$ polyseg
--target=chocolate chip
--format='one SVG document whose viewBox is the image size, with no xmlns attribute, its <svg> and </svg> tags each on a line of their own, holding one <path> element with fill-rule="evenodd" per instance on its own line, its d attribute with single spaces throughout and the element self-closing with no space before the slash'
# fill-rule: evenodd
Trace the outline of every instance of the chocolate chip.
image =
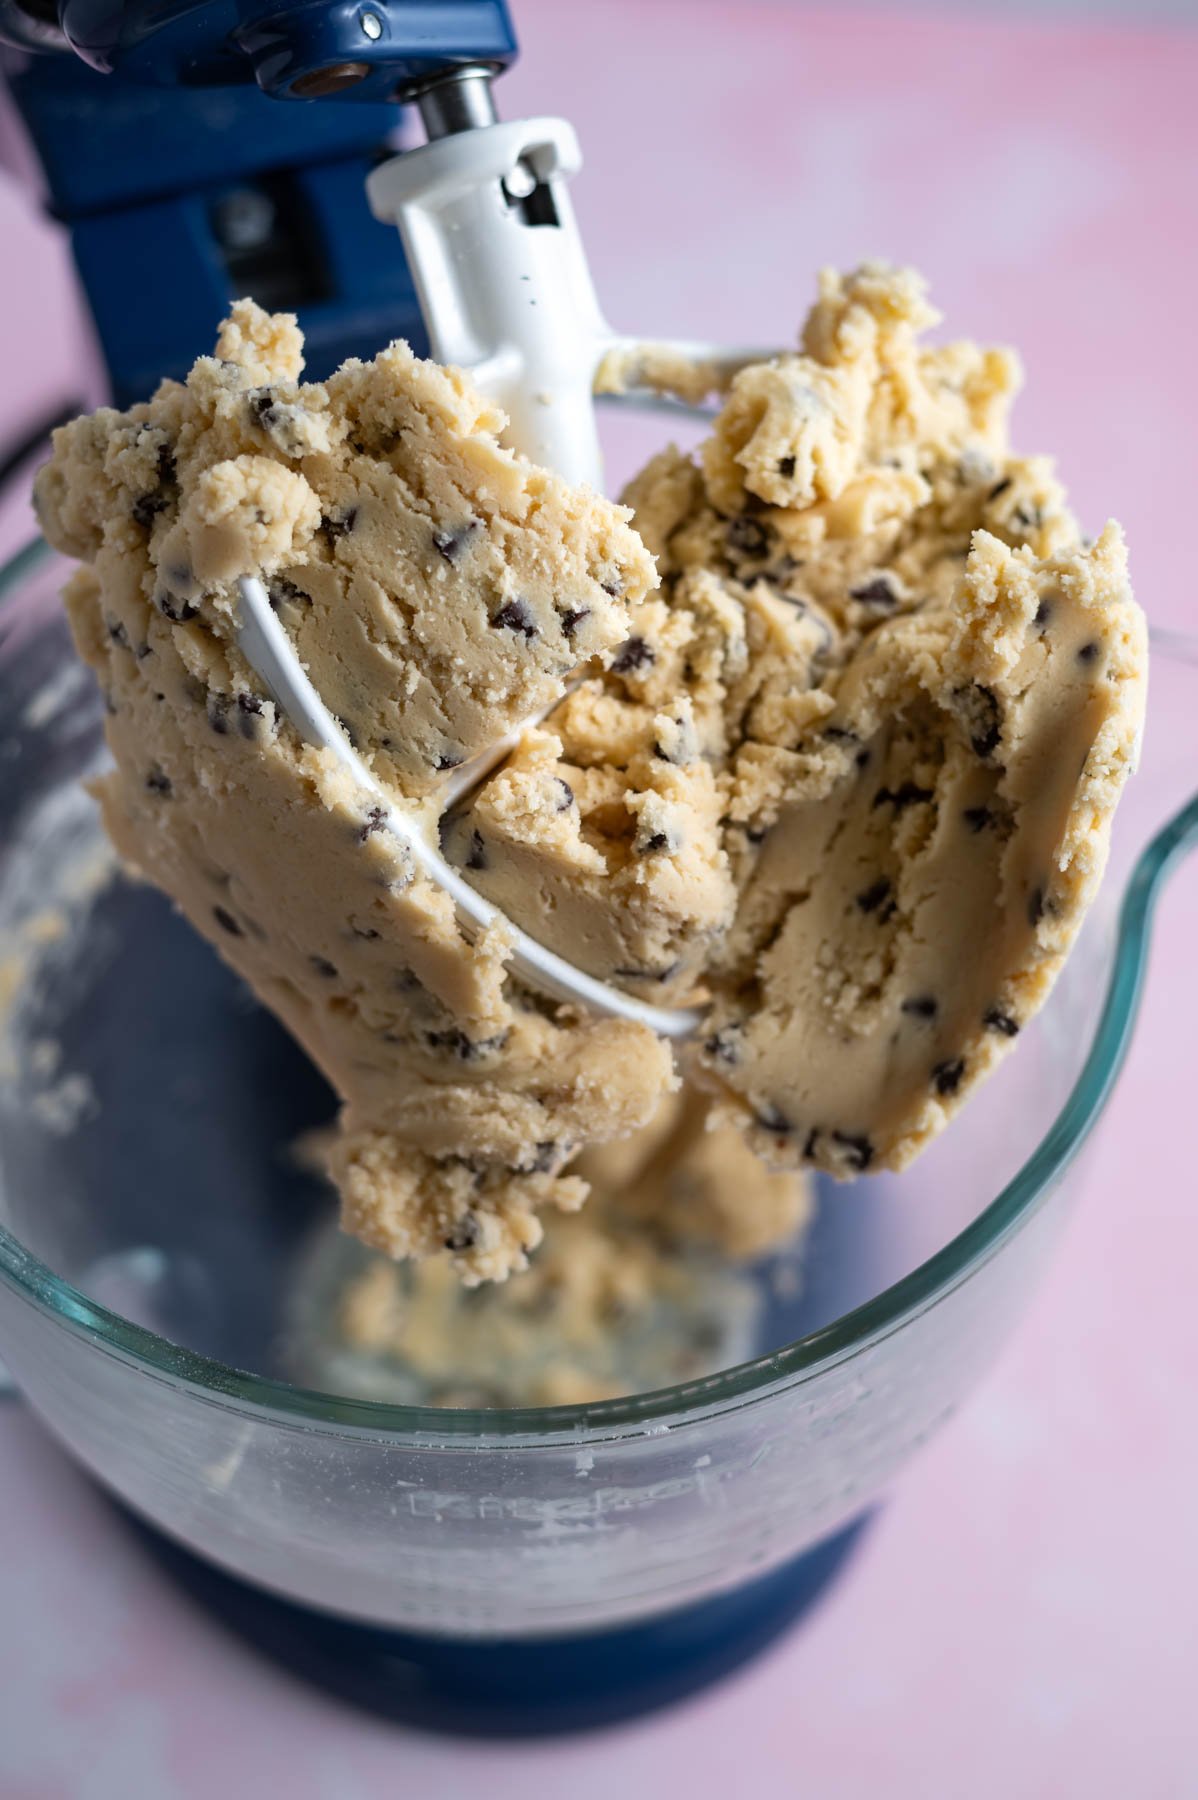
<svg viewBox="0 0 1198 1800">
<path fill-rule="evenodd" d="M 900 1010 L 904 1014 L 926 1020 L 934 1018 L 938 1011 L 938 1003 L 936 999 L 930 996 L 917 996 L 903 1001 Z"/>
<path fill-rule="evenodd" d="M 952 1095 L 957 1091 L 965 1072 L 965 1061 L 961 1057 L 944 1061 L 935 1066 L 932 1071 L 932 1080 L 936 1090 L 942 1096 Z"/>
<path fill-rule="evenodd" d="M 539 635 L 534 617 L 527 604 L 523 599 L 518 598 L 504 604 L 492 617 L 490 622 L 493 627 L 508 629 L 518 633 L 530 640 Z"/>
<path fill-rule="evenodd" d="M 471 1212 L 466 1212 L 456 1223 L 444 1239 L 444 1249 L 459 1254 L 476 1246 L 479 1240 L 480 1227 L 476 1216 Z"/>
<path fill-rule="evenodd" d="M 376 806 L 369 810 L 364 821 L 357 834 L 358 842 L 363 844 L 375 833 L 386 829 L 386 814 L 383 808 Z"/>
<path fill-rule="evenodd" d="M 792 1134 L 795 1128 L 793 1124 L 780 1109 L 771 1103 L 766 1103 L 755 1110 L 755 1119 L 762 1128 L 775 1135 L 786 1136 Z"/>
<path fill-rule="evenodd" d="M 229 730 L 228 717 L 230 702 L 229 696 L 219 693 L 210 693 L 207 703 L 207 716 L 210 727 L 218 735 L 227 735 Z"/>
<path fill-rule="evenodd" d="M 1012 477 L 1004 477 L 991 487 L 987 495 L 987 500 L 992 501 L 1008 491 L 1012 485 Z"/>
<path fill-rule="evenodd" d="M 584 620 L 591 615 L 591 609 L 586 607 L 568 609 L 559 615 L 560 628 L 566 640 L 572 643 L 577 626 Z"/>
<path fill-rule="evenodd" d="M 1044 887 L 1036 886 L 1029 895 L 1027 906 L 1027 916 L 1029 924 L 1034 927 L 1038 924 L 1044 915 L 1046 898 Z"/>
<path fill-rule="evenodd" d="M 173 788 L 173 784 L 167 775 L 160 769 L 155 767 L 147 775 L 145 779 L 145 786 L 150 791 L 164 797 L 171 795 Z"/>
<path fill-rule="evenodd" d="M 433 764 L 434 769 L 441 772 L 460 767 L 463 761 L 462 755 L 448 752 L 442 752 L 437 755 Z"/>
<path fill-rule="evenodd" d="M 849 744 L 855 744 L 860 741 L 857 733 L 850 729 L 835 725 L 829 725 L 824 730 L 823 735 L 827 740 Z"/>
<path fill-rule="evenodd" d="M 424 1039 L 430 1049 L 447 1051 L 463 1062 L 476 1061 L 503 1048 L 510 1034 L 506 1031 L 482 1040 L 474 1040 L 458 1027 L 452 1027 L 442 1031 L 425 1032 Z"/>
<path fill-rule="evenodd" d="M 792 455 L 786 455 L 779 459 L 777 465 L 777 473 L 785 480 L 790 480 L 796 473 L 796 457 Z"/>
<path fill-rule="evenodd" d="M 315 973 L 325 979 L 336 979 L 338 972 L 336 966 L 327 959 L 318 954 L 311 954 L 308 959 L 310 965 Z"/>
<path fill-rule="evenodd" d="M 665 748 L 659 740 L 655 739 L 652 748 L 652 754 L 657 759 L 675 766 L 685 766 L 691 759 L 691 747 L 688 741 L 689 734 L 684 721 L 676 718 L 673 723 L 679 728 L 680 736 L 676 751 L 672 753 Z"/>
<path fill-rule="evenodd" d="M 222 906 L 218 905 L 212 908 L 214 918 L 224 931 L 233 936 L 239 937 L 244 935 L 241 926 L 229 911 Z"/>
<path fill-rule="evenodd" d="M 1088 665 L 1096 661 L 1101 654 L 1101 644 L 1095 640 L 1091 640 L 1080 647 L 1077 653 L 1077 661 L 1084 665 Z"/>
<path fill-rule="evenodd" d="M 845 1133 L 835 1129 L 831 1134 L 833 1141 L 848 1152 L 845 1159 L 850 1169 L 860 1173 L 868 1169 L 874 1158 L 874 1148 L 869 1138 L 863 1135 Z"/>
<path fill-rule="evenodd" d="M 988 758 L 998 746 L 1001 738 L 1001 712 L 998 697 L 990 687 L 980 683 L 973 683 L 954 691 L 954 698 L 958 704 L 970 737 L 971 747 L 980 758 Z"/>
<path fill-rule="evenodd" d="M 812 1160 L 815 1155 L 820 1133 L 819 1128 L 812 1127 L 804 1144 L 802 1155 L 804 1160 Z"/>
<path fill-rule="evenodd" d="M 132 503 L 131 516 L 135 523 L 144 529 L 150 529 L 156 516 L 167 508 L 169 501 L 159 488 L 138 498 Z"/>
<path fill-rule="evenodd" d="M 464 867 L 469 870 L 482 870 L 488 867 L 488 861 L 483 836 L 475 829 L 472 833 L 470 852 L 465 862 Z"/>
<path fill-rule="evenodd" d="M 239 728 L 242 736 L 252 740 L 258 735 L 255 720 L 260 719 L 263 713 L 263 701 L 261 697 L 249 691 L 239 691 L 236 698 L 237 704 Z"/>
<path fill-rule="evenodd" d="M 1014 509 L 1012 516 L 1012 523 L 1024 530 L 1038 530 L 1043 523 L 1043 512 L 1041 508 L 1035 505 L 1022 503 Z"/>
<path fill-rule="evenodd" d="M 280 415 L 277 397 L 271 388 L 264 387 L 256 390 L 247 397 L 247 407 L 252 416 L 263 429 L 269 433 L 271 426 L 278 423 Z"/>
<path fill-rule="evenodd" d="M 809 897 L 808 893 L 788 897 L 791 901 L 790 907 L 782 910 L 763 934 L 758 937 L 757 946 L 758 960 L 772 949 L 782 937 L 787 927 L 791 913 L 795 907 L 806 902 Z"/>
<path fill-rule="evenodd" d="M 856 905 L 863 912 L 867 914 L 874 912 L 890 897 L 892 890 L 891 882 L 883 876 L 856 896 Z"/>
<path fill-rule="evenodd" d="M 653 664 L 656 659 L 654 649 L 638 634 L 629 637 L 617 652 L 610 666 L 613 673 L 624 674 Z"/>
<path fill-rule="evenodd" d="M 1052 602 L 1046 598 L 1041 598 L 1038 603 L 1033 622 L 1036 626 L 1045 627 L 1051 619 L 1054 610 Z"/>
<path fill-rule="evenodd" d="M 165 589 L 158 589 L 153 596 L 153 604 L 168 620 L 178 623 L 184 622 L 197 616 L 198 609 L 188 601 L 180 598 Z"/>
<path fill-rule="evenodd" d="M 726 540 L 729 550 L 736 555 L 756 559 L 766 556 L 770 546 L 770 532 L 760 521 L 743 513 L 729 522 L 726 533 Z"/>
<path fill-rule="evenodd" d="M 351 929 L 354 936 L 365 941 L 377 940 L 381 934 L 375 927 L 363 927 L 351 923 Z"/>
<path fill-rule="evenodd" d="M 472 1213 L 463 1213 L 444 1241 L 444 1247 L 456 1252 L 474 1248 L 478 1241 L 478 1221 Z"/>
<path fill-rule="evenodd" d="M 625 585 L 623 579 L 619 574 L 615 574 L 600 582 L 601 590 L 613 598 L 621 598 L 625 591 Z"/>
<path fill-rule="evenodd" d="M 352 507 L 339 514 L 326 515 L 321 519 L 318 529 L 319 534 L 330 548 L 341 538 L 351 531 L 354 527 L 358 513 L 357 507 Z"/>
<path fill-rule="evenodd" d="M 115 620 L 106 621 L 108 633 L 112 642 L 123 648 L 128 649 L 129 645 L 128 635 L 125 627 L 122 622 Z"/>
<path fill-rule="evenodd" d="M 311 604 L 311 597 L 295 583 L 286 577 L 275 576 L 267 584 L 268 599 L 272 609 L 277 611 L 283 603 L 292 603 L 306 606 Z"/>
<path fill-rule="evenodd" d="M 667 834 L 660 832 L 655 832 L 637 847 L 643 853 L 658 852 L 668 848 L 668 839 Z"/>
<path fill-rule="evenodd" d="M 857 601 L 886 610 L 891 610 L 898 604 L 899 596 L 891 578 L 885 574 L 881 574 L 849 589 L 850 596 Z"/>
<path fill-rule="evenodd" d="M 148 642 L 137 646 L 134 652 L 135 657 L 139 661 L 143 661 L 153 654 L 152 649 Z"/>
<path fill-rule="evenodd" d="M 468 547 L 470 540 L 475 533 L 483 528 L 483 521 L 473 517 L 464 524 L 451 529 L 438 528 L 433 530 L 432 541 L 435 549 L 450 565 L 458 562 Z"/>
<path fill-rule="evenodd" d="M 663 983 L 673 978 L 677 973 L 681 965 L 680 959 L 676 959 L 661 969 L 653 969 L 642 967 L 615 967 L 612 972 L 614 977 L 626 980 L 637 980 Z"/>
<path fill-rule="evenodd" d="M 873 809 L 889 803 L 897 811 L 901 811 L 911 805 L 929 803 L 934 799 L 934 791 L 920 786 L 913 782 L 905 781 L 896 789 L 890 789 L 884 786 L 877 791 L 872 802 Z"/>
<path fill-rule="evenodd" d="M 1018 1021 L 996 1007 L 992 1006 L 983 1014 L 983 1024 L 988 1028 L 996 1031 L 1005 1036 L 1012 1038 L 1019 1034 L 1020 1026 Z"/>
<path fill-rule="evenodd" d="M 550 1171 L 563 1153 L 558 1144 L 551 1140 L 535 1142 L 532 1158 L 520 1164 L 520 1173 L 546 1173 Z"/>
<path fill-rule="evenodd" d="M 733 1067 L 741 1060 L 742 1050 L 743 1027 L 735 1022 L 721 1028 L 707 1038 L 704 1044 L 705 1054 L 714 1061 Z"/>
<path fill-rule="evenodd" d="M 574 805 L 575 799 L 574 789 L 564 779 L 557 777 L 555 781 L 558 792 L 556 811 L 561 812 L 568 810 Z"/>
<path fill-rule="evenodd" d="M 963 808 L 962 816 L 972 834 L 977 834 L 993 823 L 994 816 L 989 807 L 981 805 Z"/>
</svg>

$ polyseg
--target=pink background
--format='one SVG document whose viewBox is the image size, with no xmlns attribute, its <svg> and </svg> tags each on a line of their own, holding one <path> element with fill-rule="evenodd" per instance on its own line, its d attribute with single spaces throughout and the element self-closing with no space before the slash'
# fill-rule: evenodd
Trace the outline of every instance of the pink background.
<svg viewBox="0 0 1198 1800">
<path fill-rule="evenodd" d="M 16 1402 L 0 1409 L 0 1795 L 3 1800 L 185 1800 L 284 1788 L 292 1800 L 374 1800 L 374 1796 L 652 1795 L 923 1799 L 928 1796 L 1177 1800 L 1198 1794 L 1196 1428 L 1198 1212 L 1185 1142 L 1198 992 L 1188 934 L 1198 879 L 1187 870 L 1166 897 L 1142 1025 L 1063 1252 L 1000 1367 L 909 1473 L 844 1582 L 800 1631 L 722 1688 L 644 1724 L 536 1747 L 456 1745 L 362 1719 L 292 1683 L 219 1634 L 144 1562 L 91 1491 Z M 1129 531 L 1137 586 L 1156 624 L 1195 625 L 1190 530 L 1198 401 L 1191 328 L 1198 283 L 1193 184 L 1198 148 L 1198 37 L 1175 27 L 984 19 L 706 0 L 519 0 L 525 59 L 500 90 L 504 113 L 565 112 L 592 157 L 575 196 L 609 316 L 634 329 L 767 342 L 792 334 L 820 264 L 888 254 L 924 268 L 954 330 L 1019 343 L 1030 374 L 1017 432 L 1023 446 L 1055 445 L 1082 517 L 1096 523 L 1115 510 Z M 84 342 L 62 247 L 13 189 L 0 184 L 0 225 L 6 246 L 3 440 L 79 386 Z M 6 545 L 29 532 L 20 502 L 0 517 Z"/>
</svg>

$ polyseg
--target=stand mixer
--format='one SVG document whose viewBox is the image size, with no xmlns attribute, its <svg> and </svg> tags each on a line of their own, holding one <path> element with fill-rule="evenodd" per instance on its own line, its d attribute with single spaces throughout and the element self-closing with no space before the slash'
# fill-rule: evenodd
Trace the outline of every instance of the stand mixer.
<svg viewBox="0 0 1198 1800">
<path fill-rule="evenodd" d="M 905 1178 L 880 1177 L 820 1213 L 801 1297 L 772 1296 L 752 1361 L 702 1381 L 593 1407 L 475 1411 L 395 1406 L 294 1387 L 278 1359 L 269 1297 L 287 1289 L 310 1216 L 326 1202 L 279 1169 L 275 1147 L 318 1119 L 326 1098 L 295 1050 L 150 893 L 126 888 L 80 897 L 66 850 L 91 829 L 75 789 L 100 740 L 99 706 L 78 693 L 29 711 L 66 659 L 56 597 L 63 570 L 43 551 L 0 578 L 8 621 L 0 673 L 10 778 L 0 805 L 2 923 L 34 932 L 46 891 L 76 896 L 69 929 L 22 1007 L 20 1037 L 62 1043 L 65 1066 L 91 1072 L 100 1104 L 75 1133 L 56 1135 L 18 1093 L 0 1104 L 0 1348 L 30 1402 L 83 1463 L 155 1530 L 147 1539 L 176 1575 L 250 1638 L 337 1691 L 396 1716 L 468 1730 L 537 1731 L 625 1716 L 702 1684 L 764 1644 L 821 1591 L 895 1471 L 966 1393 L 1020 1310 L 1062 1214 L 1075 1157 L 1099 1114 L 1128 1039 L 1152 902 L 1170 863 L 1198 832 L 1195 803 L 1157 830 L 1184 790 L 1148 756 L 1135 803 L 1155 831 L 1129 883 L 1121 919 L 1095 920 L 1050 1007 L 959 1129 Z M 10 82 L 75 249 L 117 402 L 128 403 L 201 351 L 231 292 L 298 311 L 316 375 L 399 334 L 430 348 L 493 382 L 524 444 L 567 473 L 598 478 L 589 392 L 602 355 L 629 347 L 604 327 L 570 223 L 564 182 L 577 152 L 560 123 L 494 124 L 488 82 L 515 52 L 500 5 L 197 6 L 172 13 L 67 0 L 48 18 L 4 3 L 0 31 L 28 49 L 75 47 L 92 69 L 67 56 L 33 59 Z M 493 239 L 518 231 L 554 301 L 554 334 L 531 333 L 509 290 L 481 292 L 478 261 L 453 254 L 483 204 Z M 1159 663 L 1157 741 L 1192 730 L 1192 672 L 1182 658 Z M 369 171 L 400 99 L 418 106 L 432 142 Z M 18 882 L 17 846 L 45 851 L 37 894 Z M 170 1104 L 148 1124 L 139 1101 L 148 1083 L 166 1083 Z M 368 174 L 370 206 L 402 228 L 407 265 L 363 198 Z M 271 647 L 248 647 L 265 678 Z"/>
</svg>

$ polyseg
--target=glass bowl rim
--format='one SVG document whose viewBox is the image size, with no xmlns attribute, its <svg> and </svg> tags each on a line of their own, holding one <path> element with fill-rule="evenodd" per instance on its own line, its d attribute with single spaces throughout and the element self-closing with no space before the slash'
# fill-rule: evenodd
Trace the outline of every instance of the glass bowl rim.
<svg viewBox="0 0 1198 1800">
<path fill-rule="evenodd" d="M 140 1373 L 187 1387 L 220 1404 L 268 1414 L 279 1422 L 480 1449 L 567 1440 L 573 1443 L 632 1437 L 733 1411 L 800 1383 L 884 1337 L 970 1279 L 1029 1219 L 1078 1152 L 1095 1124 L 1124 1060 L 1140 1000 L 1153 910 L 1170 868 L 1198 839 L 1197 795 L 1154 833 L 1134 864 L 1118 913 L 1113 954 L 1102 1009 L 1080 1074 L 1055 1120 L 1017 1173 L 979 1215 L 926 1261 L 864 1304 L 778 1350 L 699 1380 L 617 1400 L 546 1408 L 442 1409 L 339 1396 L 243 1371 L 176 1345 L 93 1302 L 53 1272 L 0 1225 L 0 1278 L 23 1300 L 99 1350 L 133 1363 Z M 0 567 L 0 607 L 54 553 L 38 538 Z"/>
</svg>

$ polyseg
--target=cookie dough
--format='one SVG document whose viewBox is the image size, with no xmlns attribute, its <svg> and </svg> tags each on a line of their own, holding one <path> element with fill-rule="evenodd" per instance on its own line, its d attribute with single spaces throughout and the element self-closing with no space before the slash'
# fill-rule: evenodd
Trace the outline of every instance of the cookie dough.
<svg viewBox="0 0 1198 1800">
<path fill-rule="evenodd" d="M 104 689 L 115 770 L 97 785 L 106 825 L 123 857 L 163 888 L 302 1042 L 346 1101 L 333 1161 L 348 1227 L 396 1257 L 449 1251 L 464 1280 L 503 1277 L 539 1239 L 541 1208 L 580 1206 L 587 1190 L 565 1167 L 576 1146 L 637 1128 L 676 1081 L 668 1049 L 640 1028 L 551 1009 L 506 979 L 503 932 L 466 943 L 447 898 L 413 873 L 404 851 L 328 757 L 301 744 L 240 658 L 234 634 L 236 577 L 261 573 L 319 689 L 396 798 L 435 817 L 445 772 L 559 694 L 586 659 L 621 645 L 656 574 L 623 509 L 527 464 L 497 444 L 498 416 L 458 377 L 393 346 L 370 365 L 348 364 L 325 385 L 300 385 L 296 326 L 241 302 L 222 329 L 215 356 L 124 415 L 106 410 L 61 429 L 35 495 L 50 542 L 84 562 L 65 593 L 75 641 Z"/>
<path fill-rule="evenodd" d="M 1110 526 L 1092 548 L 1041 557 L 979 531 L 952 599 L 882 623 L 848 659 L 822 730 L 775 755 L 737 755 L 733 806 L 759 841 L 744 873 L 737 921 L 721 948 L 715 1000 L 701 1054 L 703 1069 L 732 1095 L 721 1116 L 743 1118 L 763 1154 L 850 1175 L 878 1164 L 901 1170 L 934 1135 L 1012 1045 L 1051 987 L 1102 875 L 1113 808 L 1132 761 L 1142 706 L 1145 644 L 1141 616 L 1129 597 L 1122 540 Z"/>
<path fill-rule="evenodd" d="M 583 1218 L 590 1218 L 595 1200 L 669 1244 L 693 1244 L 740 1263 L 800 1242 L 815 1211 L 811 1180 L 804 1171 L 770 1169 L 750 1148 L 742 1131 L 715 1121 L 710 1098 L 691 1084 L 662 1102 L 652 1122 L 627 1138 L 584 1149 L 574 1166 L 592 1190 Z"/>
<path fill-rule="evenodd" d="M 461 376 L 415 360 L 402 344 L 317 386 L 300 384 L 295 325 L 241 302 L 184 387 L 167 382 L 149 404 L 66 427 L 37 489 L 46 535 L 86 564 L 67 591 L 77 641 L 108 695 L 116 771 L 100 790 L 117 846 L 168 891 L 309 1048 L 347 1102 L 332 1162 L 349 1230 L 396 1258 L 447 1252 L 453 1274 L 473 1283 L 523 1267 L 546 1208 L 577 1209 L 587 1192 L 584 1146 L 615 1141 L 647 1123 L 679 1079 L 672 1052 L 645 1029 L 570 1012 L 523 990 L 506 974 L 503 930 L 472 944 L 329 759 L 300 745 L 238 656 L 232 630 L 236 575 L 261 572 L 317 686 L 384 784 L 432 821 L 448 769 L 556 700 L 506 763 L 440 823 L 443 843 L 469 880 L 556 951 L 644 998 L 710 1002 L 700 1041 L 679 1051 L 683 1072 L 770 1162 L 846 1176 L 907 1163 L 1007 1050 L 1047 993 L 1101 875 L 1113 812 L 1143 720 L 1147 652 L 1117 526 L 1083 540 L 1048 461 L 1011 452 L 1006 421 L 1020 372 L 1010 352 L 922 340 L 937 319 L 917 275 L 873 265 L 824 278 L 798 351 L 728 374 L 646 355 L 637 373 L 681 392 L 723 381 L 721 413 L 695 458 L 667 448 L 629 486 L 626 512 L 507 453 L 496 440 L 502 422 Z"/>
<path fill-rule="evenodd" d="M 800 1172 L 769 1172 L 732 1128 L 708 1130 L 704 1101 L 690 1092 L 667 1099 L 651 1123 L 620 1143 L 584 1152 L 577 1165 L 593 1190 L 582 1213 L 552 1218 L 526 1274 L 505 1286 L 466 1294 L 445 1257 L 400 1269 L 379 1258 L 354 1271 L 341 1289 L 331 1345 L 317 1345 L 318 1365 L 300 1373 L 326 1380 L 332 1358 L 339 1390 L 451 1406 L 583 1404 L 701 1377 L 750 1355 L 761 1297 L 754 1283 L 730 1266 L 784 1246 L 797 1257 L 814 1210 L 810 1179 Z M 299 1336 L 310 1358 L 313 1333 Z"/>
<path fill-rule="evenodd" d="M 542 783 L 596 761 L 637 772 L 668 708 L 687 720 L 687 743 L 721 794 L 718 848 L 732 876 L 734 918 L 704 941 L 694 912 L 644 978 L 694 988 L 688 953 L 700 942 L 710 1014 L 689 1073 L 724 1096 L 717 1116 L 742 1125 L 759 1152 L 781 1166 L 814 1165 L 842 1178 L 908 1164 L 1000 1059 L 1047 995 L 1103 874 L 1113 813 L 1143 724 L 1147 655 L 1144 618 L 1131 596 L 1121 533 L 1109 524 L 1096 543 L 1084 540 L 1048 461 L 1010 452 L 1006 418 L 1020 375 L 1012 354 L 961 343 L 925 348 L 920 335 L 938 320 L 915 274 L 869 266 L 848 277 L 826 274 L 799 353 L 737 372 L 697 459 L 667 449 L 624 494 L 663 580 L 604 676 L 568 698 L 547 723 L 561 749 L 536 753 Z M 535 928 L 556 947 L 589 958 L 612 887 L 575 860 L 570 910 L 547 908 Z M 693 384 L 668 362 L 645 359 L 636 373 L 693 398 Z M 694 811 L 678 836 L 696 862 Z M 505 884 L 484 870 L 479 883 L 500 898 Z"/>
</svg>

